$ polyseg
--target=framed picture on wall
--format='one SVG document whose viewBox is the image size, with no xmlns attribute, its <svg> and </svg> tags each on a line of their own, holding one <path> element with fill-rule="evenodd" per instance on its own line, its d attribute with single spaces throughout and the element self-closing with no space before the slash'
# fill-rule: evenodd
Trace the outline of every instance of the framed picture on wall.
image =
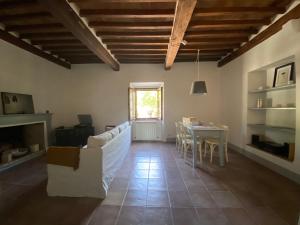
<svg viewBox="0 0 300 225">
<path fill-rule="evenodd" d="M 275 68 L 275 72 L 274 76 L 273 87 L 277 87 L 287 85 L 293 83 L 294 79 L 294 63 L 288 63 L 288 64 L 281 66 Z"/>
</svg>

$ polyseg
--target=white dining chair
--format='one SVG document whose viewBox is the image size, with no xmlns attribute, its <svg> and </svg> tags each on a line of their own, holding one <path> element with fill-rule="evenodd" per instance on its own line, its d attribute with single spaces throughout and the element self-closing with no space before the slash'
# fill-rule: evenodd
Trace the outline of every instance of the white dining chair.
<svg viewBox="0 0 300 225">
<path fill-rule="evenodd" d="M 206 157 L 207 148 L 209 148 L 210 154 L 210 161 L 212 164 L 213 158 L 213 154 L 216 147 L 219 146 L 219 139 L 213 138 L 206 138 L 204 142 L 204 157 Z M 228 155 L 228 141 L 229 131 L 229 127 L 225 125 L 219 126 L 224 129 L 225 132 L 224 143 L 225 158 L 227 163 L 229 162 Z"/>
<path fill-rule="evenodd" d="M 183 127 L 183 137 L 184 137 L 182 141 L 183 143 L 183 150 L 184 160 L 188 159 L 187 158 L 187 154 L 189 150 L 190 151 L 192 152 L 193 141 L 193 137 L 192 132 L 191 130 L 184 126 Z M 202 163 L 202 142 L 201 140 L 197 140 L 196 146 L 197 144 L 197 149 L 200 159 L 200 163 Z"/>
</svg>

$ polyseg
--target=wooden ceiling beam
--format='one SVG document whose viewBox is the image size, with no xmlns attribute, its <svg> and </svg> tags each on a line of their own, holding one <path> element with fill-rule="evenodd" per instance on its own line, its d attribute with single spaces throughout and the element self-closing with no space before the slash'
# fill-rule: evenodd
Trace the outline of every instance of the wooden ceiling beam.
<svg viewBox="0 0 300 225">
<path fill-rule="evenodd" d="M 138 51 L 140 50 L 132 51 L 134 50 L 130 51 L 116 50 L 112 50 L 111 52 L 116 55 L 146 55 L 144 54 L 149 55 L 166 55 L 167 50 L 159 50 L 159 49 L 155 51 L 142 50 Z"/>
<path fill-rule="evenodd" d="M 84 56 L 80 57 L 71 57 L 67 59 L 73 64 L 84 64 L 97 63 L 97 64 L 99 63 L 103 63 L 103 61 L 101 61 L 97 56 L 91 57 L 87 57 Z"/>
<path fill-rule="evenodd" d="M 108 46 L 115 46 L 115 47 L 127 45 L 125 46 L 133 48 L 135 47 L 139 48 L 138 47 L 142 46 L 150 48 L 161 47 L 166 47 L 168 46 L 168 42 L 132 42 L 106 42 L 105 44 Z"/>
<path fill-rule="evenodd" d="M 125 9 L 119 8 L 121 9 L 80 9 L 80 16 L 101 16 L 101 18 L 123 19 L 130 18 L 141 19 L 146 18 L 174 18 L 174 9 L 158 9 L 152 10 L 146 9 Z M 198 17 L 204 17 L 219 16 L 237 14 L 251 13 L 258 14 L 272 14 L 283 13 L 286 9 L 283 7 L 212 7 L 208 8 L 196 8 L 193 13 L 193 16 Z"/>
<path fill-rule="evenodd" d="M 209 61 L 216 62 L 221 58 L 218 56 L 216 57 L 200 58 L 199 57 L 199 61 L 207 62 Z M 195 60 L 196 59 L 185 59 L 181 58 L 177 59 L 176 57 L 175 62 L 193 62 L 194 64 Z"/>
<path fill-rule="evenodd" d="M 195 40 L 189 41 L 187 42 L 186 46 L 205 45 L 224 44 L 231 43 L 236 44 L 240 44 L 247 41 L 249 39 L 247 38 L 200 38 Z M 103 40 L 104 43 L 111 46 L 125 45 L 130 46 L 141 46 L 139 45 L 148 46 L 167 46 L 169 41 L 165 40 L 125 40 L 127 41 L 121 40 L 113 41 Z"/>
<path fill-rule="evenodd" d="M 120 64 L 111 54 L 106 48 L 96 37 L 90 30 L 83 22 L 79 16 L 73 10 L 71 6 L 64 0 L 38 0 L 41 4 L 47 8 L 49 12 L 63 24 L 68 30 L 72 32 L 75 37 L 77 38 L 98 57 L 104 62 L 109 65 L 115 70 L 118 71 L 120 68 Z"/>
<path fill-rule="evenodd" d="M 68 0 L 69 2 L 80 3 L 174 3 L 177 1 L 175 0 Z"/>
<path fill-rule="evenodd" d="M 171 32 L 172 27 L 168 26 L 156 26 L 152 27 L 148 26 L 144 27 L 136 26 L 138 27 L 133 27 L 129 26 L 125 27 L 119 26 L 120 27 L 114 26 L 112 27 L 106 26 L 102 27 L 97 27 L 95 28 L 96 32 L 100 31 L 119 32 L 124 32 L 128 33 L 135 32 L 139 33 L 143 32 L 147 33 L 148 32 L 156 33 L 154 32 Z"/>
<path fill-rule="evenodd" d="M 63 47 L 61 48 L 67 47 L 71 47 L 69 48 L 73 47 L 75 48 L 80 47 L 84 47 L 86 46 L 81 43 L 54 43 L 56 42 L 50 43 L 45 43 L 41 44 L 41 43 L 32 42 L 33 45 L 39 45 L 43 47 L 43 48 L 54 47 Z"/>
<path fill-rule="evenodd" d="M 127 59 L 133 58 L 137 59 L 142 58 L 160 58 L 165 59 L 165 54 L 131 54 L 126 54 L 128 55 L 122 54 L 116 54 L 116 56 L 118 59 L 123 58 L 129 58 Z M 191 58 L 195 60 L 197 56 L 197 54 L 188 54 L 184 53 L 186 54 L 178 54 L 176 58 Z M 222 55 L 216 54 L 212 54 L 206 55 L 208 54 L 203 54 L 198 57 L 206 58 L 211 57 L 217 57 L 221 58 Z"/>
<path fill-rule="evenodd" d="M 273 6 L 275 7 L 218 7 L 200 8 L 196 8 L 194 11 L 193 16 L 198 17 L 206 17 L 217 16 L 230 15 L 235 14 L 233 15 L 240 14 L 248 13 L 259 14 L 281 14 L 285 12 L 285 8 L 283 7 L 277 7 Z"/>
<path fill-rule="evenodd" d="M 20 38 L 24 39 L 37 40 L 37 41 L 40 40 L 76 40 L 76 38 L 71 34 L 73 33 L 67 32 L 59 32 L 57 33 L 22 33 L 20 36 Z"/>
<path fill-rule="evenodd" d="M 96 33 L 97 35 L 102 37 L 107 36 L 131 36 L 133 35 L 138 37 L 139 36 L 143 36 L 162 35 L 171 35 L 171 31 L 154 31 L 150 30 L 147 32 L 137 32 L 131 31 L 133 32 L 125 31 L 122 32 L 118 31 L 97 31 Z"/>
<path fill-rule="evenodd" d="M 187 40 L 187 45 L 194 45 L 196 43 L 206 42 L 211 43 L 217 42 L 218 43 L 239 43 L 248 41 L 248 37 L 228 37 L 230 38 L 224 37 L 217 37 L 209 38 L 211 37 L 205 38 L 193 38 L 192 40 L 188 37 L 186 37 L 185 40 Z"/>
<path fill-rule="evenodd" d="M 181 49 L 184 50 L 188 49 L 193 50 L 197 50 L 197 49 L 201 50 L 222 49 L 235 49 L 240 47 L 240 44 L 228 44 L 214 43 L 216 44 L 212 43 L 214 44 L 202 44 L 191 46 L 182 46 Z"/>
<path fill-rule="evenodd" d="M 209 20 L 196 21 L 192 21 L 189 25 L 189 29 L 194 29 L 206 27 L 229 27 L 242 26 L 240 25 L 247 26 L 258 26 L 267 25 L 271 22 L 270 19 L 261 19 L 257 20 L 213 20 L 207 21 Z"/>
<path fill-rule="evenodd" d="M 56 50 L 52 50 L 50 51 L 54 54 L 70 54 L 89 53 L 93 54 L 90 50 L 86 49 L 58 49 Z"/>
<path fill-rule="evenodd" d="M 102 39 L 102 40 L 105 44 L 112 45 L 124 45 L 122 44 L 135 45 L 167 45 L 169 41 L 164 39 L 157 40 L 141 39 L 133 39 L 135 40 L 129 39 L 122 40 L 108 39 Z"/>
<path fill-rule="evenodd" d="M 80 11 L 80 15 L 83 16 L 100 16 L 103 18 L 112 18 L 116 19 L 133 18 L 137 18 L 141 19 L 146 18 L 169 18 L 174 16 L 174 10 L 172 9 L 154 9 L 156 10 L 150 9 L 142 9 L 138 10 L 134 9 L 123 9 L 119 8 L 121 9 L 81 9 Z"/>
<path fill-rule="evenodd" d="M 220 67 L 226 64 L 240 56 L 251 49 L 281 30 L 284 24 L 291 20 L 300 18 L 300 4 L 296 6 L 287 13 L 264 30 L 258 34 L 248 42 L 235 51 L 233 52 L 229 55 L 225 57 L 220 61 L 219 60 L 218 66 Z"/>
<path fill-rule="evenodd" d="M 162 46 L 156 45 L 158 46 L 141 45 L 132 46 L 124 45 L 107 45 L 107 46 L 110 50 L 123 49 L 135 49 L 137 50 L 142 49 L 146 50 L 144 49 L 150 50 L 161 49 L 166 50 L 167 48 L 167 46 Z"/>
<path fill-rule="evenodd" d="M 63 55 L 95 55 L 90 51 L 85 51 L 83 50 L 79 51 L 81 50 L 77 51 L 70 51 L 67 50 L 63 51 L 50 51 L 54 54 Z"/>
<path fill-rule="evenodd" d="M 92 56 L 96 57 L 93 53 L 89 52 L 91 53 L 58 53 L 59 56 L 66 58 L 72 57 L 83 56 L 89 57 Z"/>
<path fill-rule="evenodd" d="M 141 49 L 121 49 L 117 50 L 111 50 L 112 53 L 118 55 L 126 55 L 130 54 L 135 55 L 142 55 L 146 54 L 150 55 L 161 54 L 166 55 L 167 51 L 168 50 L 158 49 L 150 49 L 152 50 L 146 49 L 147 50 Z M 200 51 L 199 55 L 211 55 L 218 54 L 225 55 L 225 54 L 230 52 L 231 51 L 227 49 L 215 50 L 211 49 L 213 50 L 204 50 Z M 193 55 L 197 54 L 197 49 L 180 49 L 178 52 L 178 54 L 183 55 L 187 54 L 191 54 Z"/>
<path fill-rule="evenodd" d="M 169 41 L 167 39 L 163 38 L 149 39 L 151 38 L 141 39 L 132 39 L 128 38 L 124 39 L 115 38 L 102 38 L 102 41 L 107 44 L 129 44 L 150 43 L 156 44 L 165 43 L 169 43 Z M 192 38 L 192 40 L 188 36 L 187 35 L 184 39 L 186 40 L 189 42 L 186 44 L 190 44 L 194 42 L 221 42 L 238 43 L 248 41 L 248 37 L 204 37 Z M 188 41 L 189 40 L 191 40 L 191 41 Z"/>
<path fill-rule="evenodd" d="M 168 49 L 165 62 L 165 69 L 169 69 L 172 67 L 181 43 L 190 21 L 195 7 L 197 2 L 197 0 L 177 0 L 175 13 L 170 41 L 168 45 Z"/>
<path fill-rule="evenodd" d="M 64 51 L 72 51 L 89 50 L 87 47 L 83 46 L 42 46 L 42 49 L 46 51 L 57 51 L 55 52 Z"/>
<path fill-rule="evenodd" d="M 122 63 L 139 64 L 149 64 L 156 63 L 163 64 L 165 63 L 165 59 L 120 59 L 121 64 Z M 202 58 L 198 61 L 217 61 L 221 58 L 219 57 L 215 57 L 211 58 Z M 193 62 L 196 60 L 192 59 L 188 59 L 180 58 L 181 59 L 176 59 L 175 62 Z"/>
<path fill-rule="evenodd" d="M 232 51 L 232 48 L 228 48 L 217 47 L 217 48 L 213 49 L 215 48 L 210 49 L 212 48 L 204 49 L 206 48 L 199 49 L 200 53 L 199 54 L 211 52 L 224 52 L 221 54 L 226 53 L 228 53 Z M 183 48 L 179 49 L 178 54 L 183 53 L 192 53 L 197 54 L 198 50 L 198 49 L 193 48 L 187 49 L 181 49 Z"/>
<path fill-rule="evenodd" d="M 107 40 L 116 41 L 120 41 L 133 40 L 131 41 L 138 40 L 153 40 L 157 39 L 162 40 L 168 40 L 170 36 L 171 35 L 102 35 L 101 38 L 103 41 Z"/>
<path fill-rule="evenodd" d="M 71 67 L 70 63 L 67 62 L 50 54 L 45 52 L 38 48 L 22 40 L 7 32 L 0 29 L 0 39 L 1 39 L 16 46 L 21 48 L 29 52 L 56 64 L 64 67 L 70 69 Z"/>
<path fill-rule="evenodd" d="M 117 31 L 122 30 L 171 30 L 172 28 L 172 23 L 166 22 L 141 22 L 137 23 L 129 22 L 128 23 L 124 22 L 107 22 L 91 21 L 88 25 L 96 29 L 112 31 L 115 30 Z"/>
<path fill-rule="evenodd" d="M 59 23 L 55 23 L 53 24 L 44 24 L 26 25 L 19 25 L 5 26 L 5 30 L 14 32 L 25 33 L 31 33 L 50 32 L 63 32 L 68 30 L 61 24 Z"/>
<path fill-rule="evenodd" d="M 229 30 L 231 29 L 217 30 L 212 30 L 194 31 L 190 31 L 186 32 L 186 36 L 189 35 L 204 35 L 202 36 L 209 35 L 223 35 L 227 34 L 238 35 L 236 36 L 240 35 L 247 36 L 253 34 L 255 34 L 259 31 L 256 29 L 251 28 L 253 29 L 235 29 Z"/>
<path fill-rule="evenodd" d="M 47 12 L 36 12 L 32 13 L 29 13 L 13 15 L 1 15 L 0 18 L 0 22 L 4 23 L 11 22 L 27 20 L 37 19 L 42 20 L 46 18 L 47 19 L 52 18 L 51 14 Z"/>
<path fill-rule="evenodd" d="M 89 59 L 81 58 L 79 59 L 74 59 L 70 62 L 73 64 L 97 64 L 101 63 L 99 64 L 104 63 L 98 59 L 100 58 L 93 59 Z"/>
<path fill-rule="evenodd" d="M 83 45 L 79 40 L 75 39 L 76 40 L 70 40 L 59 39 L 55 40 L 34 40 L 30 41 L 32 42 L 32 44 L 38 45 L 36 44 L 46 45 L 50 44 L 49 45 L 53 44 L 64 45 L 64 44 L 69 45 L 75 44 L 76 45 Z"/>
<path fill-rule="evenodd" d="M 24 14 L 24 12 L 40 12 L 45 10 L 38 4 L 37 5 L 35 0 L 21 0 L 13 1 L 7 0 L 9 1 L 0 1 L 0 14 L 3 15 L 13 15 Z"/>
<path fill-rule="evenodd" d="M 185 39 L 193 39 L 209 37 L 248 37 L 249 35 L 257 33 L 257 30 L 253 29 L 250 29 L 246 30 L 218 30 L 200 31 L 202 32 L 197 31 L 193 31 L 187 32 L 184 38 Z M 114 39 L 118 40 L 129 39 L 169 39 L 170 35 L 171 35 L 170 32 L 162 32 L 142 33 L 138 33 L 130 32 L 132 33 L 118 32 L 98 32 L 97 35 L 101 36 L 102 40 L 107 39 Z"/>
</svg>

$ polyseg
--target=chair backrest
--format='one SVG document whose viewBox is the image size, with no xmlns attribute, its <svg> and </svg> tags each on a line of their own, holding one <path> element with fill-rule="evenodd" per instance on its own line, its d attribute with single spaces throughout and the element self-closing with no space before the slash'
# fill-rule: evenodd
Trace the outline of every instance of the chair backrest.
<svg viewBox="0 0 300 225">
<path fill-rule="evenodd" d="M 187 133 L 186 128 L 183 123 L 184 122 L 178 122 L 179 127 L 180 135 L 182 138 L 186 138 L 187 137 Z"/>
<path fill-rule="evenodd" d="M 189 134 L 188 132 L 188 128 L 187 127 L 183 125 L 182 128 L 184 138 L 187 138 Z"/>
</svg>

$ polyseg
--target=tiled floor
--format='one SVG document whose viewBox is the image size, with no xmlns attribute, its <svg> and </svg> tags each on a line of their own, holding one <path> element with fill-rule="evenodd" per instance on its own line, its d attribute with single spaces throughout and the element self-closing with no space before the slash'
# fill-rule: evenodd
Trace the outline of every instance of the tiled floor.
<svg viewBox="0 0 300 225">
<path fill-rule="evenodd" d="M 238 154 L 230 151 L 230 163 L 224 168 L 220 168 L 217 163 L 217 155 L 213 164 L 205 163 L 201 169 L 195 170 L 185 163 L 176 151 L 174 144 L 150 143 L 134 143 L 128 157 L 113 182 L 107 197 L 104 201 L 87 198 L 69 198 L 47 197 L 46 190 L 46 174 L 45 159 L 41 158 L 27 163 L 7 172 L 0 174 L 0 225 L 13 225 L 75 225 L 79 224 L 90 225 L 133 225 L 137 224 L 146 225 L 241 225 L 296 225 L 298 220 L 300 205 L 300 186 Z"/>
</svg>

